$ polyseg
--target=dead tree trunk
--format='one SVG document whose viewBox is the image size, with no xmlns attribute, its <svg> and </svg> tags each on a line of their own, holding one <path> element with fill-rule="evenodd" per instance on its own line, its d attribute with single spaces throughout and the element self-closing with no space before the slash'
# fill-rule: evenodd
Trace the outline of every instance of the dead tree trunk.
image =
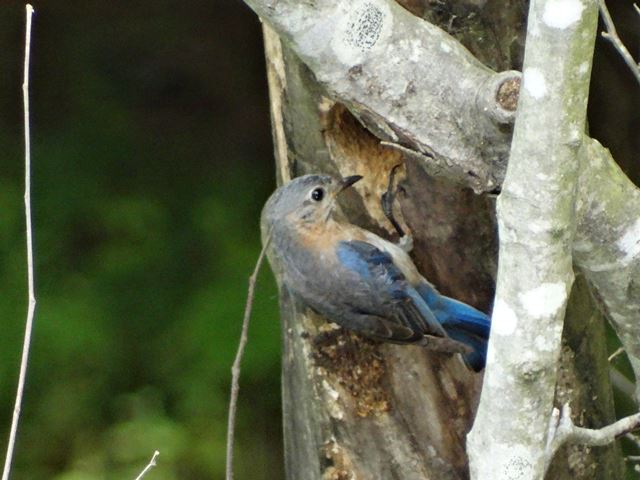
<svg viewBox="0 0 640 480">
<path fill-rule="evenodd" d="M 466 479 L 469 474 L 464 440 L 471 427 L 483 375 L 470 373 L 458 358 L 433 354 L 419 347 L 381 345 L 333 327 L 291 300 L 284 285 L 280 285 L 283 350 L 283 403 L 286 471 L 288 479 Z M 399 211 L 414 238 L 413 258 L 424 275 L 442 291 L 489 313 L 494 293 L 497 252 L 495 201 L 442 177 L 434 177 L 424 169 L 422 163 L 380 143 L 375 130 L 369 132 L 338 99 L 330 98 L 306 67 L 269 26 L 264 29 L 278 184 L 305 173 L 363 174 L 364 178 L 342 205 L 352 221 L 391 239 L 393 230 L 382 214 L 379 198 L 387 186 L 389 172 L 395 164 L 406 164 Z M 577 280 L 570 300 L 557 394 L 559 402 L 571 399 L 575 414 L 584 426 L 602 426 L 614 419 L 604 343 L 604 328 L 584 281 Z M 424 0 L 406 0 L 400 3 L 413 13 L 449 30 L 481 61 L 495 70 L 518 69 L 521 63 L 526 5 L 522 1 L 498 2 L 495 6 L 475 7 L 476 2 L 455 2 L 455 7 Z M 551 479 L 622 479 L 622 463 L 616 447 L 593 449 L 571 447 L 566 456 L 560 454 L 551 468 Z"/>
</svg>

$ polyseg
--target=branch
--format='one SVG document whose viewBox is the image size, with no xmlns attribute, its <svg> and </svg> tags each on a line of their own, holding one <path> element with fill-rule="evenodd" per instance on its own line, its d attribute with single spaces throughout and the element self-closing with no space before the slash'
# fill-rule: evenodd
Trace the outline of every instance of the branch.
<svg viewBox="0 0 640 480">
<path fill-rule="evenodd" d="M 631 381 L 616 368 L 611 367 L 609 370 L 609 377 L 613 388 L 619 391 L 620 394 L 628 399 L 633 403 L 635 396 L 635 384 Z"/>
<path fill-rule="evenodd" d="M 150 461 L 147 465 L 138 476 L 137 476 L 135 480 L 141 480 L 152 468 L 156 466 L 156 460 L 160 452 L 156 450 L 153 455 Z"/>
<path fill-rule="evenodd" d="M 624 437 L 628 440 L 634 444 L 637 449 L 640 449 L 640 439 L 631 433 L 629 432 L 624 434 Z"/>
<path fill-rule="evenodd" d="M 608 361 L 608 362 L 612 362 L 614 360 L 619 356 L 624 353 L 624 348 L 622 347 L 620 347 L 610 355 L 609 354 Z"/>
<path fill-rule="evenodd" d="M 510 132 L 503 125 L 514 121 L 515 105 L 506 85 L 516 85 L 520 76 L 519 72 L 495 73 L 481 64 L 457 41 L 441 30 L 411 14 L 393 0 L 369 0 L 365 2 L 346 2 L 339 0 L 325 0 L 317 2 L 301 2 L 297 0 L 244 0 L 247 4 L 287 42 L 311 69 L 316 77 L 332 95 L 340 99 L 368 128 L 382 139 L 395 143 L 432 157 L 424 166 L 435 174 L 445 175 L 480 191 L 492 191 L 502 182 L 508 155 Z"/>
<path fill-rule="evenodd" d="M 607 31 L 601 33 L 602 37 L 610 41 L 621 56 L 629 68 L 639 84 L 640 84 L 640 65 L 635 61 L 630 53 L 619 37 L 613 21 L 606 5 L 605 0 L 599 0 L 599 7 L 601 15 Z M 640 14 L 638 6 L 634 4 L 636 11 Z"/>
<path fill-rule="evenodd" d="M 548 413 L 552 410 L 566 303 L 574 280 L 571 246 L 575 229 L 575 207 L 579 167 L 579 150 L 585 129 L 590 67 L 597 28 L 597 10 L 595 5 L 578 1 L 533 0 L 530 5 L 523 73 L 523 79 L 506 177 L 497 204 L 500 245 L 497 284 L 486 372 L 477 415 L 467 443 L 472 479 L 477 480 L 542 479 L 545 466 L 542 453 L 548 425 Z"/>
<path fill-rule="evenodd" d="M 553 409 L 549 427 L 547 446 L 545 450 L 545 472 L 557 451 L 566 443 L 571 443 L 592 446 L 603 446 L 612 442 L 617 438 L 640 428 L 640 413 L 635 414 L 621 419 L 612 424 L 606 426 L 599 429 L 590 429 L 576 426 L 571 417 L 571 409 L 568 403 L 562 407 L 562 413 L 556 408 Z"/>
<path fill-rule="evenodd" d="M 248 339 L 248 330 L 254 297 L 255 286 L 258 274 L 264 259 L 271 237 L 269 235 L 264 243 L 253 272 L 249 279 L 249 284 L 242 326 L 241 335 L 236 356 L 231 369 L 232 375 L 232 381 L 229 407 L 227 435 L 226 456 L 226 480 L 233 480 L 233 450 L 235 431 L 235 420 L 237 409 L 237 402 L 239 390 L 239 379 L 241 371 L 241 362 L 246 344 Z"/>
<path fill-rule="evenodd" d="M 576 206 L 578 221 L 573 249 L 574 260 L 596 292 L 604 311 L 615 330 L 634 370 L 636 378 L 636 399 L 640 401 L 640 324 L 637 320 L 640 313 L 640 292 L 635 285 L 640 285 L 640 192 L 616 164 L 610 153 L 596 141 L 585 137 L 581 153 L 581 164 L 579 186 L 580 195 Z"/>
<path fill-rule="evenodd" d="M 34 10 L 31 4 L 26 4 L 26 22 L 24 68 L 23 85 L 22 84 L 23 96 L 25 144 L 25 192 L 24 196 L 26 223 L 27 264 L 28 286 L 28 309 L 17 390 L 9 438 L 3 471 L 2 480 L 8 480 L 10 472 L 20 414 L 26 376 L 36 302 L 34 284 L 34 272 L 30 189 L 31 177 L 30 132 L 29 101 L 29 67 L 31 40 L 31 31 L 32 17 Z"/>
</svg>

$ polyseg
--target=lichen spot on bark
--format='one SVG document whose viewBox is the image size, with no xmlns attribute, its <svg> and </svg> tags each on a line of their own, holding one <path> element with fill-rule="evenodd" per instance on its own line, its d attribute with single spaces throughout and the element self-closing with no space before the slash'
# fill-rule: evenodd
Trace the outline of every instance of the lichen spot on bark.
<svg viewBox="0 0 640 480">
<path fill-rule="evenodd" d="M 390 411 L 391 407 L 390 399 L 385 387 L 386 365 L 384 358 L 380 352 L 378 343 L 342 329 L 337 329 L 320 333 L 313 338 L 312 358 L 320 372 L 334 389 L 345 392 L 349 395 L 341 395 L 345 402 L 345 409 L 351 409 L 359 417 L 367 417 L 380 415 Z"/>
</svg>

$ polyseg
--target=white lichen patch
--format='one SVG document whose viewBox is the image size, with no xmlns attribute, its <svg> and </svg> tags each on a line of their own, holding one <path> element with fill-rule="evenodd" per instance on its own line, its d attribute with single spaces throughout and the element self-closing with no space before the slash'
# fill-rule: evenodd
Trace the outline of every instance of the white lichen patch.
<svg viewBox="0 0 640 480">
<path fill-rule="evenodd" d="M 538 99 L 542 98 L 546 95 L 547 91 L 547 85 L 544 77 L 541 71 L 536 68 L 527 68 L 524 72 L 523 76 L 524 88 L 533 98 Z"/>
<path fill-rule="evenodd" d="M 412 39 L 409 45 L 410 49 L 409 58 L 410 61 L 416 63 L 420 62 L 423 58 L 424 52 L 424 47 L 422 43 L 419 39 Z"/>
<path fill-rule="evenodd" d="M 565 284 L 559 283 L 544 283 L 537 287 L 526 292 L 519 294 L 519 298 L 523 306 L 532 317 L 547 317 L 553 315 L 563 306 L 567 296 Z"/>
<path fill-rule="evenodd" d="M 577 22 L 581 17 L 585 7 L 580 0 L 551 0 L 546 3 L 543 13 L 542 19 L 545 24 L 552 28 L 563 29 L 567 28 Z"/>
<path fill-rule="evenodd" d="M 337 58 L 346 65 L 355 65 L 363 62 L 370 52 L 376 49 L 386 41 L 392 30 L 393 17 L 387 2 L 382 0 L 357 0 L 352 2 L 345 2 L 341 5 L 339 14 L 331 43 L 331 47 Z"/>
<path fill-rule="evenodd" d="M 578 67 L 578 73 L 581 75 L 585 75 L 589 70 L 589 62 L 582 62 Z"/>
<path fill-rule="evenodd" d="M 623 255 L 622 262 L 626 264 L 633 260 L 640 252 L 640 219 L 638 219 L 620 238 L 616 243 L 617 246 Z"/>
<path fill-rule="evenodd" d="M 576 147 L 579 147 L 583 139 L 583 134 L 582 129 L 579 124 L 571 124 L 568 136 L 567 143 Z"/>
<path fill-rule="evenodd" d="M 440 44 L 440 49 L 446 53 L 447 53 L 451 52 L 451 48 L 449 44 L 447 42 L 443 41 Z"/>
<path fill-rule="evenodd" d="M 537 350 L 545 351 L 549 351 L 553 349 L 553 347 L 552 343 L 548 337 L 544 335 L 537 335 L 534 340 L 534 345 Z"/>
<path fill-rule="evenodd" d="M 505 300 L 498 298 L 496 301 L 493 313 L 491 332 L 501 335 L 511 335 L 516 329 L 518 321 L 516 314 Z"/>
<path fill-rule="evenodd" d="M 490 446 L 490 450 L 486 453 L 484 462 L 486 462 L 486 473 L 491 473 L 490 477 L 499 480 L 514 480 L 522 478 L 532 478 L 532 474 L 534 469 L 534 462 L 531 449 L 525 446 L 512 443 L 514 442 L 504 443 L 497 442 Z"/>
<path fill-rule="evenodd" d="M 553 225 L 550 221 L 544 220 L 537 220 L 527 224 L 528 229 L 533 233 L 537 234 L 541 233 L 546 232 L 552 229 Z"/>
</svg>

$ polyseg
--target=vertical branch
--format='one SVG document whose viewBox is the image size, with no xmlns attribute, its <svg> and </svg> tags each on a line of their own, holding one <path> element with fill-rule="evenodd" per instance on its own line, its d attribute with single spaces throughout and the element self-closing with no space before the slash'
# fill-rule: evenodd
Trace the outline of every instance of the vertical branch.
<svg viewBox="0 0 640 480">
<path fill-rule="evenodd" d="M 502 192 L 497 202 L 500 245 L 498 277 L 487 369 L 477 417 L 468 439 L 471 473 L 473 480 L 530 480 L 543 478 L 545 466 L 545 445 L 553 403 L 565 310 L 574 279 L 572 260 L 572 244 L 576 221 L 575 208 L 579 163 L 578 156 L 584 135 L 589 82 L 597 22 L 596 3 L 579 0 L 533 0 L 530 6 L 528 24 L 522 89 L 520 95 L 509 164 Z"/>
<path fill-rule="evenodd" d="M 235 420 L 237 408 L 237 402 L 239 390 L 239 378 L 241 371 L 240 367 L 245 348 L 248 338 L 248 330 L 254 296 L 255 286 L 258 274 L 264 259 L 271 236 L 268 236 L 261 251 L 252 274 L 250 277 L 248 291 L 243 320 L 240 339 L 235 359 L 232 366 L 232 379 L 228 419 L 226 454 L 226 480 L 233 480 L 233 451 L 235 427 Z"/>
<path fill-rule="evenodd" d="M 30 56 L 32 16 L 34 11 L 32 5 L 26 4 L 26 23 L 25 44 L 23 90 L 25 147 L 25 193 L 24 197 L 26 222 L 28 292 L 29 300 L 19 377 L 14 409 L 2 478 L 2 480 L 8 480 L 12 461 L 17 429 L 19 421 L 27 369 L 36 302 L 34 284 L 34 277 L 32 231 L 30 185 L 31 181 L 30 136 L 29 97 L 29 64 Z"/>
</svg>

